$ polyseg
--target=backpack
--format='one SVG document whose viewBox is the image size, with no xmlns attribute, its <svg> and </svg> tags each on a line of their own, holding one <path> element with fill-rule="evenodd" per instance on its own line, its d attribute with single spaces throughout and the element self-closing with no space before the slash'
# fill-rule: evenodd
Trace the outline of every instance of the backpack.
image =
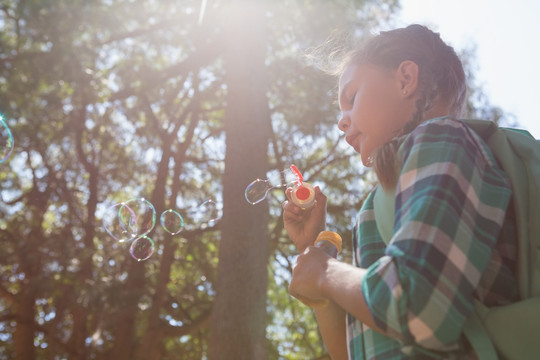
<svg viewBox="0 0 540 360">
<path fill-rule="evenodd" d="M 463 332 L 480 359 L 502 359 L 515 360 L 540 359 L 540 141 L 535 140 L 526 130 L 503 128 L 490 121 L 478 120 L 462 120 L 484 140 L 492 151 L 495 158 L 510 179 L 513 195 L 513 203 L 515 207 L 518 238 L 518 255 L 516 271 L 520 301 L 502 306 L 488 308 L 479 301 L 475 301 L 473 312 L 466 322 Z M 376 187 L 374 197 L 374 210 L 378 229 L 386 244 L 390 240 L 393 232 L 395 191 L 384 191 L 380 185 Z"/>
</svg>

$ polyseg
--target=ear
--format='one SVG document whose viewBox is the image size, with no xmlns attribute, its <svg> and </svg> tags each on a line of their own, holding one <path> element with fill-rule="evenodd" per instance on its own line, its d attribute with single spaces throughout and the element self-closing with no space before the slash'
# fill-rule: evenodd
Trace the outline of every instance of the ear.
<svg viewBox="0 0 540 360">
<path fill-rule="evenodd" d="M 418 65 L 414 62 L 410 60 L 406 60 L 401 62 L 396 71 L 396 76 L 399 83 L 401 94 L 403 97 L 408 98 L 415 94 L 418 89 L 418 81 L 419 69 Z"/>
</svg>

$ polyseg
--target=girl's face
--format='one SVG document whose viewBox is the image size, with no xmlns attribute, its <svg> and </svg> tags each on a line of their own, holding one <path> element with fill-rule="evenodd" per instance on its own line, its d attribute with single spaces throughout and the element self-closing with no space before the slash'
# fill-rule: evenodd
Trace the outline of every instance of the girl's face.
<svg viewBox="0 0 540 360">
<path fill-rule="evenodd" d="M 362 161 L 365 166 L 370 166 L 372 157 L 376 149 L 396 136 L 401 128 L 410 120 L 415 110 L 413 93 L 415 89 L 411 87 L 401 68 L 395 71 L 388 70 L 372 65 L 363 64 L 349 66 L 342 75 L 339 82 L 339 104 L 342 114 L 338 124 L 339 129 L 345 133 L 347 143 L 353 147 L 355 151 L 361 154 Z"/>
</svg>

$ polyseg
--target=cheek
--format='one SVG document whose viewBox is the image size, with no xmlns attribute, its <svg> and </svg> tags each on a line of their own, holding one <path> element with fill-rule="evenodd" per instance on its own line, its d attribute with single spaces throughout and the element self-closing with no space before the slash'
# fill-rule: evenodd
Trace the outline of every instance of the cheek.
<svg viewBox="0 0 540 360">
<path fill-rule="evenodd" d="M 358 128 L 363 134 L 362 155 L 371 156 L 375 150 L 393 137 L 397 128 L 399 128 L 399 108 L 387 93 L 374 91 L 369 93 L 369 96 L 364 97 L 362 102 L 358 104 L 358 114 L 356 117 L 356 121 Z"/>
<path fill-rule="evenodd" d="M 368 97 L 366 97 L 366 105 L 369 109 L 370 125 L 379 130 L 388 133 L 395 129 L 400 123 L 400 119 L 403 115 L 402 107 L 392 90 L 388 84 L 381 84 L 373 88 Z"/>
<path fill-rule="evenodd" d="M 358 123 L 361 127 L 360 130 L 364 131 L 373 130 L 383 127 L 387 127 L 390 120 L 390 111 L 388 102 L 385 99 L 384 95 L 377 91 L 366 91 L 355 104 L 354 109 L 355 117 Z"/>
</svg>

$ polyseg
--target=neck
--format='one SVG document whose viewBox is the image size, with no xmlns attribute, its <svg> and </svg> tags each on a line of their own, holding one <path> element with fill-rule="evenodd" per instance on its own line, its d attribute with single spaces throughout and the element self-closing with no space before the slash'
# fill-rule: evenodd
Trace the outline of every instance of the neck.
<svg viewBox="0 0 540 360">
<path fill-rule="evenodd" d="M 447 103 L 443 103 L 440 101 L 435 101 L 434 106 L 425 113 L 425 120 L 444 116 L 451 115 L 450 110 L 451 106 Z"/>
</svg>

